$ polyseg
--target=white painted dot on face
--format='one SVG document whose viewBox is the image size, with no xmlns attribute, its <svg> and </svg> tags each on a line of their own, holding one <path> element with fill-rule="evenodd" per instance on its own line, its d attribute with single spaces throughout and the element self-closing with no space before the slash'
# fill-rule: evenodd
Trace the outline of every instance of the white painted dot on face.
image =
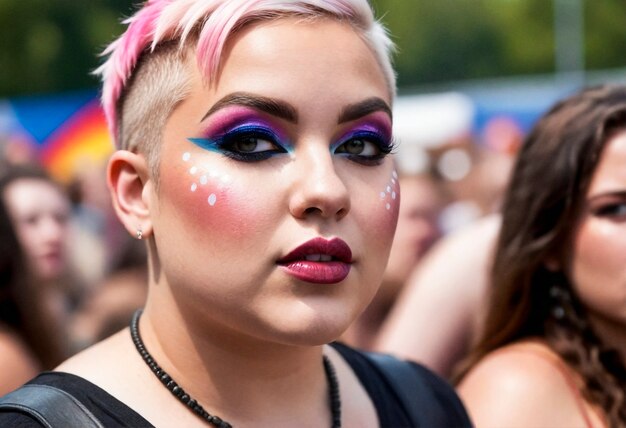
<svg viewBox="0 0 626 428">
<path fill-rule="evenodd" d="M 196 183 L 192 183 L 191 187 L 191 191 L 194 192 L 197 190 L 197 185 Z"/>
<path fill-rule="evenodd" d="M 397 196 L 396 192 L 394 192 L 396 191 L 392 192 L 391 196 L 393 200 L 394 199 L 395 200 Z"/>
<path fill-rule="evenodd" d="M 386 197 L 386 193 L 384 192 L 380 192 L 380 198 L 383 199 Z"/>
<path fill-rule="evenodd" d="M 394 184 L 395 186 L 396 182 L 396 181 L 393 177 L 391 180 L 392 184 Z"/>
<path fill-rule="evenodd" d="M 192 155 L 188 152 L 185 152 L 182 157 L 183 161 L 188 162 L 190 160 L 191 156 Z"/>
<path fill-rule="evenodd" d="M 386 209 L 389 210 L 390 210 L 391 206 L 388 202 L 386 205 Z"/>
<path fill-rule="evenodd" d="M 203 185 L 207 184 L 208 180 L 209 179 L 205 176 L 207 175 L 202 175 L 200 178 L 200 183 Z"/>
<path fill-rule="evenodd" d="M 397 179 L 398 177 L 397 172 L 394 170 L 392 173 L 393 178 Z"/>
<path fill-rule="evenodd" d="M 389 186 L 386 187 L 386 192 L 389 193 L 391 192 L 391 187 Z"/>
<path fill-rule="evenodd" d="M 210 206 L 214 206 L 216 202 L 217 198 L 217 196 L 213 193 L 211 193 L 208 198 L 208 202 Z"/>
<path fill-rule="evenodd" d="M 198 168 L 195 166 L 194 166 L 190 168 L 189 173 L 193 175 L 197 173 Z"/>
</svg>

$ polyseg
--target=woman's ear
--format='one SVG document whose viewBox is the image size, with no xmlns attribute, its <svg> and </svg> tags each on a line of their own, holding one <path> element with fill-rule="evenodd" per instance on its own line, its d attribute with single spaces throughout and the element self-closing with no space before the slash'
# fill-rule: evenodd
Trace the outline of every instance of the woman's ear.
<svg viewBox="0 0 626 428">
<path fill-rule="evenodd" d="M 107 173 L 108 185 L 111 193 L 112 203 L 118 217 L 130 234 L 137 239 L 148 237 L 152 232 L 152 224 L 150 213 L 151 180 L 149 176 L 147 163 L 143 155 L 124 150 L 115 151 L 109 161 Z"/>
</svg>

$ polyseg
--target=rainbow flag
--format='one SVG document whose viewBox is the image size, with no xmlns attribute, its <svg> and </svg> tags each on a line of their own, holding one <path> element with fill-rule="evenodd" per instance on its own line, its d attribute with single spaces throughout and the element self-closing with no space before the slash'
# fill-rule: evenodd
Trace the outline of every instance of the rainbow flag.
<svg viewBox="0 0 626 428">
<path fill-rule="evenodd" d="M 27 97 L 9 100 L 14 124 L 11 128 L 13 133 L 19 133 L 22 139 L 27 138 L 35 149 L 37 158 L 53 177 L 62 182 L 70 182 L 82 169 L 104 165 L 113 150 L 113 145 L 109 136 L 104 116 L 95 91 L 77 92 L 37 97 Z"/>
</svg>

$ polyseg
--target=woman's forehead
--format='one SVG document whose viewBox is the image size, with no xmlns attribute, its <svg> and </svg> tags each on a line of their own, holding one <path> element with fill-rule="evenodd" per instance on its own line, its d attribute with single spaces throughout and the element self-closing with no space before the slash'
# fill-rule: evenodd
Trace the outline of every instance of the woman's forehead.
<svg viewBox="0 0 626 428">
<path fill-rule="evenodd" d="M 384 73 L 370 48 L 350 25 L 335 20 L 323 19 L 304 21 L 293 18 L 284 18 L 274 21 L 256 23 L 237 34 L 226 46 L 223 60 L 217 77 L 211 86 L 220 94 L 242 91 L 271 95 L 275 93 L 278 98 L 304 96 L 309 99 L 322 99 L 324 94 L 352 91 L 365 98 L 376 96 L 391 104 L 391 99 Z M 308 84 L 311 91 L 304 90 Z M 201 79 L 206 83 L 207 75 Z"/>
</svg>

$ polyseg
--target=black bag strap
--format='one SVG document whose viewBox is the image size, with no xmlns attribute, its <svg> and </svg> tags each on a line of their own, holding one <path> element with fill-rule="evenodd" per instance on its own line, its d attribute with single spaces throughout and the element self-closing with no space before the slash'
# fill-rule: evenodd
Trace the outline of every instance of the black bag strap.
<svg viewBox="0 0 626 428">
<path fill-rule="evenodd" d="M 388 381 L 393 388 L 399 400 L 402 404 L 414 427 L 438 427 L 445 426 L 446 416 L 445 412 L 438 403 L 437 398 L 420 371 L 408 362 L 389 355 L 369 352 L 366 354 L 370 361 L 377 367 L 379 371 Z"/>
<path fill-rule="evenodd" d="M 93 414 L 80 402 L 72 395 L 60 389 L 46 385 L 28 384 L 0 398 L 0 411 L 12 410 L 29 415 L 47 428 L 103 428 L 103 426 Z"/>
</svg>

